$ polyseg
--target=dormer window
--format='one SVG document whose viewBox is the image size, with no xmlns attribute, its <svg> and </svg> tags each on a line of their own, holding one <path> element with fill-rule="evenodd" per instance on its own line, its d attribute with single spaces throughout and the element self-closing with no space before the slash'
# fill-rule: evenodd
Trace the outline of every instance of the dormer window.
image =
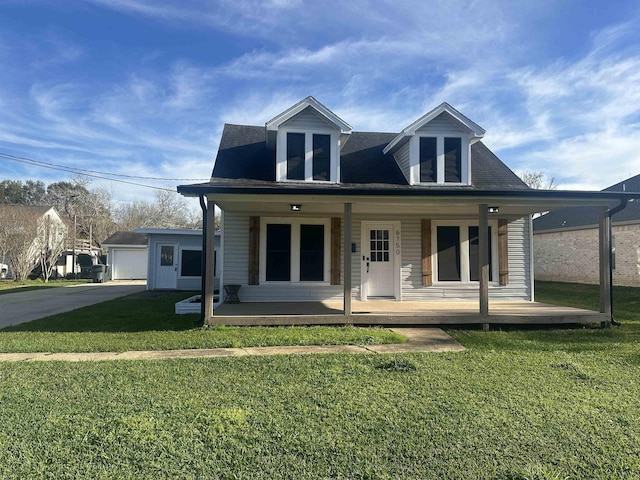
<svg viewBox="0 0 640 480">
<path fill-rule="evenodd" d="M 286 150 L 286 159 L 277 152 L 278 161 L 284 160 L 286 164 L 286 178 L 280 180 L 299 181 L 313 181 L 324 182 L 337 181 L 332 179 L 332 166 L 337 166 L 339 136 L 335 133 L 292 132 L 282 131 L 282 136 L 286 138 L 286 146 L 279 142 L 277 147 Z"/>
<path fill-rule="evenodd" d="M 340 175 L 340 144 L 351 132 L 351 127 L 312 97 L 308 97 L 266 123 L 267 144 L 276 149 L 276 182 L 319 182 L 338 183 Z"/>
<path fill-rule="evenodd" d="M 483 129 L 449 105 L 444 103 L 407 127 L 388 144 L 382 152 L 392 153 L 402 171 L 411 185 L 471 185 L 471 175 L 472 161 L 470 152 L 472 144 L 481 139 L 485 133 Z"/>
</svg>

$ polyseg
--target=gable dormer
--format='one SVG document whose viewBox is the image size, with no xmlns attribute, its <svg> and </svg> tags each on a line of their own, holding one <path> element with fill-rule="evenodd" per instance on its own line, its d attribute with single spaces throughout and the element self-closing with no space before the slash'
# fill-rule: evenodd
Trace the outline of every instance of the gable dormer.
<svg viewBox="0 0 640 480">
<path fill-rule="evenodd" d="M 410 185 L 470 185 L 472 164 L 471 145 L 484 137 L 485 130 L 448 104 L 443 103 L 401 131 L 384 149 L 385 154 L 392 153 Z"/>
<path fill-rule="evenodd" d="M 340 149 L 352 131 L 351 126 L 345 122 L 314 98 L 309 96 L 272 119 L 266 123 L 267 144 L 276 149 L 276 182 L 304 182 L 339 183 Z"/>
</svg>

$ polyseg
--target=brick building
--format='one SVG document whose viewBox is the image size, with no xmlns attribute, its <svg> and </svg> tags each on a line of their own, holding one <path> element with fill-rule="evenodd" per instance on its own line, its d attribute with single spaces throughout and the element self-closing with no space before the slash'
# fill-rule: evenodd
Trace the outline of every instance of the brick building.
<svg viewBox="0 0 640 480">
<path fill-rule="evenodd" d="M 534 272 L 536 279 L 543 280 L 597 284 L 599 280 L 598 255 L 599 242 L 598 227 L 600 211 L 598 207 L 572 207 L 553 211 L 534 220 Z M 640 286 L 640 202 L 629 202 L 626 207 L 612 217 L 613 282 L 617 285 Z M 608 191 L 640 192 L 640 174 L 604 189 Z"/>
</svg>

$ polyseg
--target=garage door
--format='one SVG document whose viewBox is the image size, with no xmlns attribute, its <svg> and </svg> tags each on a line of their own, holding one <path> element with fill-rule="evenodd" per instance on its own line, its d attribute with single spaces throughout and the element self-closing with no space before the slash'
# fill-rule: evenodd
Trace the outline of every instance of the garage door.
<svg viewBox="0 0 640 480">
<path fill-rule="evenodd" d="M 116 280 L 143 279 L 147 278 L 147 248 L 143 249 L 114 249 L 112 263 L 111 267 L 112 271 L 112 279 Z"/>
</svg>

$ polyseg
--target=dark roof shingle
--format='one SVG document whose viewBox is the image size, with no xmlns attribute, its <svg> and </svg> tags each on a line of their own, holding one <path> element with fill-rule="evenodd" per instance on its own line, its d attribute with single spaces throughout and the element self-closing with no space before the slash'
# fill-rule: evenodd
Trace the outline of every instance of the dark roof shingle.
<svg viewBox="0 0 640 480">
<path fill-rule="evenodd" d="M 118 231 L 111 235 L 105 240 L 102 243 L 102 245 L 138 245 L 147 246 L 147 235 L 135 232 L 125 231 Z"/>
<path fill-rule="evenodd" d="M 267 147 L 265 127 L 225 124 L 212 175 L 211 184 L 232 184 L 236 186 L 267 186 L 275 184 L 275 149 Z M 375 132 L 353 132 L 341 151 L 340 165 L 341 185 L 362 186 L 380 185 L 411 188 L 392 154 L 384 154 L 382 149 L 398 134 Z M 525 190 L 530 189 L 480 141 L 471 146 L 472 158 L 472 187 L 453 187 L 456 188 L 471 188 L 481 190 Z M 431 188 L 444 188 L 440 186 Z"/>
</svg>

